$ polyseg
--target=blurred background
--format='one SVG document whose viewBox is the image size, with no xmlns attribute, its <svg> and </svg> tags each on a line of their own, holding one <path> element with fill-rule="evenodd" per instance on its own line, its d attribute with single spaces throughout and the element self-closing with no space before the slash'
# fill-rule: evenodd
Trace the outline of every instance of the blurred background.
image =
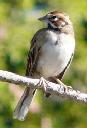
<svg viewBox="0 0 87 128">
<path fill-rule="evenodd" d="M 27 55 L 30 44 L 29 44 L 32 37 L 37 30 L 45 26 L 43 25 L 45 24 L 38 22 L 37 18 L 45 14 L 50 11 L 57 10 L 67 12 L 71 18 L 74 26 L 76 42 L 76 46 L 75 55 L 72 63 L 70 68 L 66 74 L 63 80 L 63 82 L 74 87 L 74 88 L 82 91 L 87 93 L 87 11 L 86 13 L 87 7 L 87 0 L 0 0 L 0 69 L 7 70 L 18 74 L 23 75 L 25 74 L 26 64 Z M 6 83 L 4 83 L 0 82 L 0 128 L 22 128 L 26 127 L 27 128 L 87 128 L 87 105 L 82 103 L 78 103 L 71 101 L 64 101 L 62 102 L 53 100 L 49 100 L 44 97 L 43 93 L 39 91 L 37 95 L 31 105 L 29 114 L 24 122 L 21 122 L 12 118 L 12 114 L 18 100 L 23 92 L 23 88 L 19 86 L 19 87 Z"/>
</svg>

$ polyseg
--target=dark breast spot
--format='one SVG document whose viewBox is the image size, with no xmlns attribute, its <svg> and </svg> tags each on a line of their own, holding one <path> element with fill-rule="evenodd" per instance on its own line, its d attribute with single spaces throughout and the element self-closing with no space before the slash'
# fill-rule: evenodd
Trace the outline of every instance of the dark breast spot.
<svg viewBox="0 0 87 128">
<path fill-rule="evenodd" d="M 57 45 L 59 45 L 60 39 L 58 36 L 57 39 L 54 44 Z"/>
<path fill-rule="evenodd" d="M 55 43 L 55 45 L 58 45 L 58 39 Z"/>
</svg>

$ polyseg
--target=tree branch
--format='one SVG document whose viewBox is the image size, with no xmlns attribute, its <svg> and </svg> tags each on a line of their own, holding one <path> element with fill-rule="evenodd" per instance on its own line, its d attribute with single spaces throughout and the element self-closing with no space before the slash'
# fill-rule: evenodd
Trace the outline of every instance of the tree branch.
<svg viewBox="0 0 87 128">
<path fill-rule="evenodd" d="M 35 79 L 29 78 L 23 76 L 17 75 L 13 73 L 6 71 L 0 70 L 0 81 L 11 83 L 18 85 L 24 85 L 35 88 L 43 90 L 45 93 L 50 93 L 52 95 L 56 95 L 61 97 L 65 99 L 66 98 L 80 102 L 82 102 L 87 103 L 87 94 L 81 92 L 77 90 L 75 90 L 72 88 L 66 85 L 62 85 L 53 83 L 48 81 L 43 78 L 39 79 Z"/>
</svg>

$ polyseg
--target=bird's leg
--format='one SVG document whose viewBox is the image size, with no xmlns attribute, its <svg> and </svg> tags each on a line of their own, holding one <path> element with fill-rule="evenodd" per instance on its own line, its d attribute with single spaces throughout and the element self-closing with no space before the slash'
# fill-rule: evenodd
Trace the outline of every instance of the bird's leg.
<svg viewBox="0 0 87 128">
<path fill-rule="evenodd" d="M 65 87 L 65 88 L 72 89 L 72 87 L 71 86 L 67 86 L 63 83 L 62 82 L 62 81 L 56 78 L 53 79 L 59 84 Z"/>
<path fill-rule="evenodd" d="M 42 77 L 41 76 L 39 83 L 38 84 L 41 88 L 43 85 L 43 89 L 46 93 L 46 87 L 47 83 L 45 79 Z"/>
<path fill-rule="evenodd" d="M 46 86 L 48 84 L 47 81 L 43 77 L 40 78 L 40 80 L 38 84 L 39 84 L 39 86 L 42 86 L 43 85 L 43 88 L 45 92 L 46 92 Z M 50 93 L 46 93 L 46 97 L 48 98 L 51 94 Z"/>
<path fill-rule="evenodd" d="M 61 85 L 65 86 L 63 82 L 62 84 L 62 81 L 56 78 L 54 78 L 57 83 Z"/>
</svg>

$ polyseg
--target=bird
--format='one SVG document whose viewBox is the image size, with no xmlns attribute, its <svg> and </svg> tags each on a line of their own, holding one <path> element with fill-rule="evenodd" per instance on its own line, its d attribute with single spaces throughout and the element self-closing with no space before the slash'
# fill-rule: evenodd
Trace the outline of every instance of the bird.
<svg viewBox="0 0 87 128">
<path fill-rule="evenodd" d="M 75 48 L 75 39 L 73 26 L 71 21 L 69 15 L 64 12 L 57 11 L 53 11 L 46 14 L 46 15 L 39 18 L 39 20 L 45 23 L 46 25 L 46 27 L 42 28 L 36 32 L 31 41 L 31 44 L 30 49 L 28 54 L 27 63 L 26 73 L 26 77 L 37 78 L 41 78 L 41 77 L 45 78 L 45 79 L 55 83 L 60 82 L 62 79 L 64 74 L 70 65 L 71 62 L 74 54 Z M 29 110 L 29 107 L 36 91 L 36 89 L 30 87 L 26 87 L 24 92 L 17 105 L 14 111 L 14 113 L 13 115 L 15 119 L 24 120 Z M 49 95 L 50 94 L 47 94 L 47 98 Z"/>
</svg>

